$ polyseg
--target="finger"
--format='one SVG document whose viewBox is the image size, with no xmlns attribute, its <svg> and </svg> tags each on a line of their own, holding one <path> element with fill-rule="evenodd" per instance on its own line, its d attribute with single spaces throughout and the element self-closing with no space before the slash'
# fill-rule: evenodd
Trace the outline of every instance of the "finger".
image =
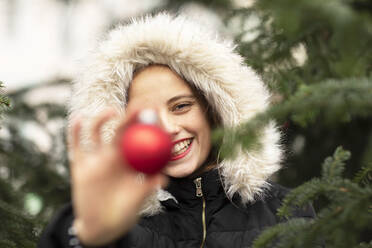
<svg viewBox="0 0 372 248">
<path fill-rule="evenodd" d="M 144 183 L 144 194 L 147 195 L 151 194 L 153 191 L 161 188 L 165 188 L 168 183 L 168 177 L 160 173 L 155 175 L 146 176 Z"/>
<path fill-rule="evenodd" d="M 110 119 L 116 115 L 116 113 L 114 109 L 108 109 L 98 116 L 94 121 L 92 126 L 92 130 L 91 137 L 93 142 L 96 146 L 100 146 L 102 142 L 101 141 L 101 129 L 104 124 Z"/>
<path fill-rule="evenodd" d="M 81 149 L 80 146 L 80 135 L 82 126 L 81 121 L 79 118 L 73 119 L 70 131 L 71 144 L 70 145 L 70 150 L 73 156 L 74 157 L 75 157 L 79 154 Z"/>
<path fill-rule="evenodd" d="M 168 186 L 169 180 L 168 176 L 161 174 L 160 175 L 156 180 L 155 183 L 156 184 L 158 188 L 166 188 L 167 184 Z"/>
<path fill-rule="evenodd" d="M 138 111 L 136 111 L 129 115 L 124 118 L 120 123 L 116 129 L 116 134 L 113 140 L 113 144 L 119 145 L 120 141 L 121 136 L 126 128 L 131 125 L 137 122 L 137 117 Z"/>
</svg>

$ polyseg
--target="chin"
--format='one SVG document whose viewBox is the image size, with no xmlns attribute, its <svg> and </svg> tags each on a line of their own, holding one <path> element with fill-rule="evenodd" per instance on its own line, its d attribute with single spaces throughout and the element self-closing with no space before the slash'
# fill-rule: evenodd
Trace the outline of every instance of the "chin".
<svg viewBox="0 0 372 248">
<path fill-rule="evenodd" d="M 181 178 L 186 177 L 192 174 L 197 168 L 196 166 L 192 166 L 185 164 L 182 164 L 178 165 L 171 165 L 163 171 L 163 175 L 164 174 L 171 177 L 177 178 Z"/>
</svg>

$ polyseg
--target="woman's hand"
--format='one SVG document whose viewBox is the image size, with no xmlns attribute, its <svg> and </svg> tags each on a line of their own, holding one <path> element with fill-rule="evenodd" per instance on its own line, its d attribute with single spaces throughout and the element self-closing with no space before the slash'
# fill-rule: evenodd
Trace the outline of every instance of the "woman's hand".
<svg viewBox="0 0 372 248">
<path fill-rule="evenodd" d="M 109 120 L 115 116 L 114 110 L 102 112 L 93 122 L 91 133 L 91 137 L 95 148 L 89 152 L 83 151 L 80 142 L 81 122 L 77 119 L 73 124 L 71 131 L 71 143 L 72 160 L 70 164 L 72 187 L 72 194 L 75 217 L 74 226 L 82 243 L 88 245 L 100 245 L 108 243 L 118 238 L 125 233 L 136 223 L 138 216 L 138 212 L 146 197 L 150 195 L 155 189 L 161 186 L 165 186 L 167 180 L 165 176 L 160 174 L 149 176 L 146 175 L 141 183 L 138 177 L 139 173 L 134 170 L 124 163 L 119 152 L 118 144 L 119 136 L 134 117 L 123 120 L 116 132 L 116 136 L 110 144 L 103 143 L 100 136 L 101 127 Z"/>
</svg>

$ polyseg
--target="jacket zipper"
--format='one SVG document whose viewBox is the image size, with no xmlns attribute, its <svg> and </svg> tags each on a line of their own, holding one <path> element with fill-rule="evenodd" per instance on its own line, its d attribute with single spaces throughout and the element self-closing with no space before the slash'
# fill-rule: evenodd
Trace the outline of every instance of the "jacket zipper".
<svg viewBox="0 0 372 248">
<path fill-rule="evenodd" d="M 204 246 L 205 241 L 206 237 L 206 227 L 205 212 L 206 204 L 204 196 L 202 190 L 202 186 L 201 182 L 202 178 L 200 176 L 198 179 L 197 177 L 194 181 L 196 188 L 196 196 L 201 198 L 202 200 L 202 205 L 203 207 L 202 212 L 202 216 L 203 234 L 203 238 L 202 242 L 200 246 L 200 248 L 203 248 Z"/>
</svg>

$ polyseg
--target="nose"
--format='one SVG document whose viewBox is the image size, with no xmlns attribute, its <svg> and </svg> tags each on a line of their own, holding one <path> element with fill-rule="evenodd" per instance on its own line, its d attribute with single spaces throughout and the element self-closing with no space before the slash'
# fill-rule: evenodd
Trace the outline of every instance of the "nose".
<svg viewBox="0 0 372 248">
<path fill-rule="evenodd" d="M 160 126 L 167 132 L 171 135 L 174 136 L 179 133 L 180 129 L 180 127 L 176 122 L 174 118 L 168 113 L 165 111 L 160 111 L 158 112 L 159 122 Z"/>
</svg>

